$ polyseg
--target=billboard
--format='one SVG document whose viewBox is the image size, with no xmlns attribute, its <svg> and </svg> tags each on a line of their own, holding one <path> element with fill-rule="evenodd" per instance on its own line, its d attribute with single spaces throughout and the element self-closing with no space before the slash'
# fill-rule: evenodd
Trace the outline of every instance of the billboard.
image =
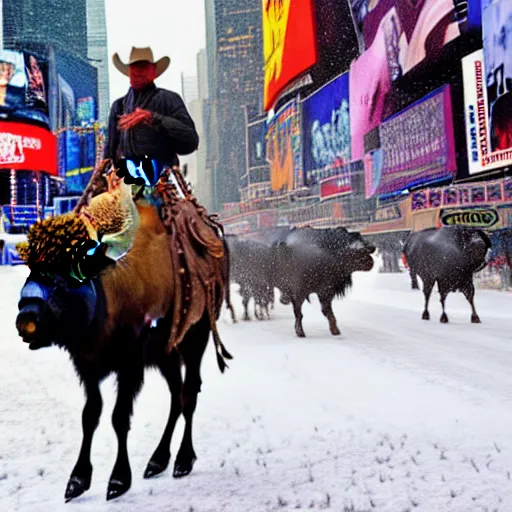
<svg viewBox="0 0 512 512">
<path fill-rule="evenodd" d="M 59 172 L 61 176 L 65 177 L 66 183 L 66 188 L 68 193 L 81 193 L 86 186 L 90 178 L 94 168 L 96 159 L 96 133 L 92 130 L 80 130 L 68 129 L 60 133 L 59 138 Z"/>
<path fill-rule="evenodd" d="M 380 0 L 371 2 L 360 0 L 349 0 L 355 28 L 359 35 L 360 46 L 370 49 L 381 31 L 385 33 L 386 45 L 390 72 L 393 80 L 401 77 L 425 59 L 435 58 L 446 44 L 455 39 L 464 31 L 470 30 L 478 22 L 480 10 L 479 0 Z"/>
<path fill-rule="evenodd" d="M 491 152 L 497 151 L 512 150 L 512 2 L 508 0 L 482 0 L 482 25 L 484 64 L 487 88 L 487 109 L 489 117 L 490 139 L 489 138 Z"/>
<path fill-rule="evenodd" d="M 49 131 L 34 125 L 16 122 L 6 122 L 0 121 L 0 168 L 7 169 L 41 171 L 46 172 L 52 175 L 57 175 L 57 149 L 55 136 Z"/>
<path fill-rule="evenodd" d="M 266 156 L 270 166 L 271 188 L 274 191 L 289 191 L 303 184 L 302 172 L 301 149 L 300 122 L 299 104 L 296 99 L 281 107 L 267 127 L 266 142 Z"/>
<path fill-rule="evenodd" d="M 351 151 L 353 160 L 362 160 L 365 154 L 364 143 L 364 136 L 373 129 L 380 125 L 385 116 L 388 94 L 391 89 L 391 77 L 388 62 L 385 34 L 383 30 L 377 34 L 369 48 L 356 60 L 351 64 L 349 81 L 350 97 L 350 115 Z"/>
<path fill-rule="evenodd" d="M 8 115 L 10 119 L 21 118 L 33 119 L 49 125 L 45 81 L 39 63 L 36 57 L 31 54 L 8 50 L 0 50 L 0 110 Z"/>
<path fill-rule="evenodd" d="M 456 162 L 450 86 L 447 85 L 427 96 L 381 124 L 380 129 L 380 137 L 382 148 L 382 161 L 376 193 L 380 195 L 399 192 L 412 187 L 450 177 L 456 169 Z M 372 175 L 373 182 L 377 176 Z"/>
<path fill-rule="evenodd" d="M 506 166 L 512 164 L 512 107 L 506 108 L 506 102 L 511 100 L 511 91 L 500 96 L 499 100 L 493 102 L 488 100 L 489 95 L 486 83 L 486 67 L 484 63 L 484 53 L 481 49 L 462 59 L 464 91 L 465 116 L 469 174 L 472 175 Z M 491 80 L 491 88 L 495 86 Z M 498 110 L 494 109 L 498 104 Z M 491 103 L 491 110 L 488 108 Z"/>
<path fill-rule="evenodd" d="M 267 165 L 265 150 L 266 119 L 261 119 L 263 120 L 248 124 L 247 128 L 248 144 L 247 142 L 248 160 L 248 167 L 251 168 Z"/>
<path fill-rule="evenodd" d="M 264 57 L 264 111 L 270 110 L 280 94 L 287 85 L 317 62 L 317 55 L 316 34 L 313 10 L 313 0 L 263 0 L 263 35 Z"/>
<path fill-rule="evenodd" d="M 303 135 L 304 153 L 304 164 L 305 184 L 310 185 L 315 184 L 321 179 L 337 174 L 351 159 L 350 117 L 349 102 L 349 75 L 345 73 L 323 87 L 308 98 L 302 104 Z"/>
</svg>

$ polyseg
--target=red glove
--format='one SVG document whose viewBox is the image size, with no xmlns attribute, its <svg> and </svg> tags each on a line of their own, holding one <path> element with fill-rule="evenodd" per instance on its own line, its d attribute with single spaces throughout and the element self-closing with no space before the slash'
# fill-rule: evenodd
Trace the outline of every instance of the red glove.
<svg viewBox="0 0 512 512">
<path fill-rule="evenodd" d="M 151 124 L 153 117 L 153 113 L 147 110 L 142 109 L 137 107 L 133 113 L 127 114 L 122 115 L 119 120 L 118 124 L 118 128 L 123 131 L 127 130 L 136 126 L 143 123 L 146 124 Z"/>
</svg>

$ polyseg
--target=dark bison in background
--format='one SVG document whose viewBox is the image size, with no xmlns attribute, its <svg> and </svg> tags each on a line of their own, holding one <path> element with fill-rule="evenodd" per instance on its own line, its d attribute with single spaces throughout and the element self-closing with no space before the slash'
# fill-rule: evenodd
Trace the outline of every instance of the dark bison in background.
<svg viewBox="0 0 512 512">
<path fill-rule="evenodd" d="M 322 312 L 329 321 L 330 332 L 334 335 L 340 334 L 332 308 L 332 301 L 335 296 L 341 297 L 352 284 L 352 273 L 356 271 L 370 271 L 374 263 L 372 255 L 376 248 L 364 241 L 360 233 L 350 232 L 342 227 L 323 229 L 316 229 L 307 227 L 279 231 L 273 239 L 271 277 L 273 285 L 281 290 L 284 299 L 292 303 L 296 320 L 295 329 L 297 336 L 306 337 L 303 328 L 301 306 L 310 294 L 316 293 L 320 301 Z"/>
<path fill-rule="evenodd" d="M 274 289 L 267 278 L 271 273 L 271 260 L 270 247 L 256 241 L 241 238 L 234 235 L 227 235 L 225 239 L 229 248 L 230 260 L 230 281 L 239 284 L 244 310 L 244 320 L 250 320 L 248 305 L 252 297 L 254 301 L 254 316 L 260 320 L 264 320 L 264 311 L 269 319 L 269 307 L 274 305 Z"/>
<path fill-rule="evenodd" d="M 486 264 L 486 256 L 491 246 L 490 238 L 481 230 L 455 226 L 439 229 L 431 228 L 411 234 L 404 248 L 404 256 L 410 268 L 411 276 L 419 276 L 423 283 L 423 290 L 425 298 L 425 309 L 422 317 L 425 321 L 430 319 L 428 308 L 431 292 L 437 282 L 443 311 L 440 321 L 445 324 L 449 321 L 445 311 L 445 303 L 448 293 L 458 291 L 463 292 L 472 309 L 471 321 L 476 324 L 481 322 L 474 305 L 474 293 L 473 274 L 483 269 Z"/>
</svg>

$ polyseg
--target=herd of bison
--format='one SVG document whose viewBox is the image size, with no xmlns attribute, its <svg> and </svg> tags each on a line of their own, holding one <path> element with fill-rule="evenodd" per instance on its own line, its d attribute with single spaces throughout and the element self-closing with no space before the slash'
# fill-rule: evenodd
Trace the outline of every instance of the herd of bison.
<svg viewBox="0 0 512 512">
<path fill-rule="evenodd" d="M 280 302 L 292 305 L 295 317 L 295 332 L 300 338 L 305 336 L 302 324 L 302 304 L 313 294 L 317 294 L 322 312 L 328 321 L 330 331 L 334 336 L 340 333 L 332 308 L 333 297 L 342 297 L 352 284 L 352 273 L 358 271 L 370 271 L 374 263 L 372 255 L 377 248 L 357 232 L 351 232 L 341 227 L 324 229 L 283 227 L 264 232 L 253 238 L 227 236 L 231 264 L 230 281 L 238 284 L 244 308 L 243 319 L 250 320 L 248 307 L 250 300 L 254 300 L 254 316 L 259 320 L 269 316 L 269 309 L 274 305 L 274 291 L 276 287 L 281 293 Z M 441 323 L 449 322 L 444 305 L 449 292 L 460 291 L 465 295 L 472 309 L 471 322 L 480 323 L 474 304 L 474 292 L 473 275 L 485 267 L 491 246 L 490 238 L 481 230 L 458 227 L 448 227 L 440 229 L 429 229 L 411 234 L 403 245 L 403 257 L 410 270 L 412 287 L 417 288 L 417 277 L 422 278 L 425 306 L 422 319 L 430 320 L 428 308 L 431 292 L 437 282 L 442 306 Z"/>
<path fill-rule="evenodd" d="M 162 437 L 147 465 L 143 477 L 151 478 L 165 471 L 170 463 L 170 444 L 178 418 L 183 414 L 185 427 L 181 444 L 174 463 L 173 477 L 181 477 L 190 473 L 196 460 L 193 444 L 192 425 L 201 383 L 201 363 L 212 329 L 216 332 L 206 309 L 200 321 L 192 327 L 178 347 L 168 347 L 172 319 L 168 312 L 172 310 L 170 258 L 166 256 L 166 237 L 155 213 L 141 208 L 140 213 L 144 220 L 138 228 L 132 248 L 118 264 L 106 267 L 91 279 L 77 286 L 70 285 L 67 273 L 33 268 L 22 289 L 16 325 L 19 335 L 32 351 L 51 346 L 59 346 L 68 352 L 85 391 L 86 400 L 82 415 L 82 442 L 78 458 L 69 478 L 65 493 L 66 501 L 77 498 L 90 488 L 92 476 L 91 445 L 102 411 L 101 381 L 113 373 L 117 379 L 117 397 L 111 420 L 118 440 L 116 459 L 107 488 L 107 500 L 117 498 L 130 489 L 132 478 L 127 443 L 134 401 L 142 386 L 146 367 L 156 367 L 167 382 L 171 396 L 171 405 Z M 296 336 L 304 337 L 302 305 L 313 293 L 318 296 L 322 312 L 328 321 L 330 333 L 337 336 L 340 332 L 332 308 L 332 300 L 345 294 L 352 284 L 352 273 L 359 271 L 367 272 L 373 269 L 376 246 L 359 234 L 340 227 L 325 229 L 283 227 L 270 230 L 253 239 L 227 235 L 225 245 L 228 253 L 225 280 L 239 284 L 244 306 L 244 318 L 249 320 L 248 303 L 253 298 L 256 318 L 264 319 L 274 303 L 274 289 L 280 290 L 280 302 L 293 306 Z M 449 321 L 445 310 L 446 295 L 452 291 L 463 291 L 472 308 L 471 322 L 480 322 L 473 301 L 474 295 L 473 274 L 485 266 L 491 243 L 484 231 L 451 227 L 421 231 L 409 236 L 402 248 L 413 282 L 421 278 L 425 297 L 424 319 L 429 320 L 428 304 L 433 287 L 437 282 L 443 309 L 441 322 Z M 231 355 L 221 345 L 217 355 L 221 372 Z M 230 305 L 228 291 L 225 300 Z"/>
</svg>

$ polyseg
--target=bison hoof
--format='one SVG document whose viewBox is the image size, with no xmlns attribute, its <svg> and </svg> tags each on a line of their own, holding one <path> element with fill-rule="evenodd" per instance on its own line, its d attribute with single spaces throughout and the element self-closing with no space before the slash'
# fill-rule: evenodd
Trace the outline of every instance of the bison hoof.
<svg viewBox="0 0 512 512">
<path fill-rule="evenodd" d="M 301 338 L 305 338 L 306 337 L 305 332 L 301 329 L 297 329 L 296 332 L 297 337 Z"/>
<path fill-rule="evenodd" d="M 187 459 L 181 458 L 183 459 L 177 459 L 175 463 L 173 474 L 173 478 L 181 478 L 186 476 L 191 473 L 193 467 L 196 460 L 195 456 Z"/>
<path fill-rule="evenodd" d="M 131 485 L 131 480 L 124 481 L 112 478 L 109 483 L 107 494 L 107 501 L 115 499 L 126 493 L 130 489 Z"/>
<path fill-rule="evenodd" d="M 448 317 L 447 317 L 446 313 L 444 313 L 441 315 L 440 322 L 444 324 L 449 323 Z"/>
<path fill-rule="evenodd" d="M 170 459 L 170 455 L 168 455 L 166 461 L 162 461 L 150 460 L 148 464 L 144 473 L 144 479 L 148 479 L 156 476 L 162 473 L 167 469 Z"/>
<path fill-rule="evenodd" d="M 335 327 L 330 330 L 330 331 L 333 336 L 337 336 L 342 334 L 341 333 L 338 327 Z"/>
<path fill-rule="evenodd" d="M 91 481 L 91 477 L 86 478 L 82 478 L 77 476 L 72 476 L 68 482 L 65 494 L 65 501 L 66 503 L 78 497 L 88 490 L 89 490 Z"/>
<path fill-rule="evenodd" d="M 424 311 L 422 317 L 422 319 L 427 321 L 430 320 L 430 316 L 428 311 Z"/>
<path fill-rule="evenodd" d="M 478 315 L 472 315 L 471 319 L 471 323 L 475 323 L 477 324 L 481 323 L 481 321 Z"/>
</svg>

